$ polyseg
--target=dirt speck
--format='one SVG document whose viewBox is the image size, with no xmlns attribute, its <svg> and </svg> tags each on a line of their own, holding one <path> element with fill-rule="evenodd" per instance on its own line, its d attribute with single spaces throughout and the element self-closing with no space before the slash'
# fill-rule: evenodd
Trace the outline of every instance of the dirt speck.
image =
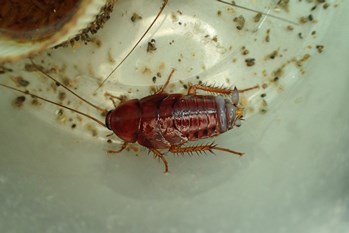
<svg viewBox="0 0 349 233">
<path fill-rule="evenodd" d="M 114 64 L 115 63 L 115 59 L 113 57 L 111 49 L 109 49 L 108 52 L 108 57 L 107 55 L 109 63 Z"/>
<path fill-rule="evenodd" d="M 244 55 L 248 55 L 249 53 L 249 51 L 244 45 L 241 49 L 241 54 Z"/>
<path fill-rule="evenodd" d="M 59 109 L 56 113 L 56 119 L 59 123 L 63 123 L 67 122 L 68 118 L 63 109 Z"/>
<path fill-rule="evenodd" d="M 289 0 L 279 0 L 276 7 L 276 10 L 280 9 L 285 11 L 288 12 L 289 12 Z"/>
<path fill-rule="evenodd" d="M 248 58 L 244 60 L 246 61 L 245 62 L 248 67 L 254 66 L 255 64 L 255 58 Z"/>
<path fill-rule="evenodd" d="M 278 48 L 277 50 L 275 50 L 271 53 L 266 56 L 265 59 L 266 60 L 274 59 L 278 56 L 279 52 Z"/>
<path fill-rule="evenodd" d="M 142 19 L 142 16 L 138 15 L 140 14 L 134 13 L 133 14 L 131 17 L 131 21 L 133 22 L 136 22 Z"/>
<path fill-rule="evenodd" d="M 142 74 L 148 76 L 152 74 L 152 72 L 150 68 L 146 67 L 144 67 L 143 71 L 142 69 Z"/>
<path fill-rule="evenodd" d="M 254 22 L 257 23 L 259 22 L 262 17 L 262 12 L 261 14 L 260 12 L 256 14 L 253 18 Z"/>
<path fill-rule="evenodd" d="M 95 126 L 91 124 L 87 124 L 86 127 L 86 129 L 90 132 L 93 137 L 94 137 L 98 136 L 98 132 Z"/>
<path fill-rule="evenodd" d="M 324 49 L 324 45 L 316 45 L 316 50 L 317 48 L 318 53 L 322 53 Z"/>
<path fill-rule="evenodd" d="M 235 17 L 233 21 L 236 23 L 236 27 L 238 30 L 242 30 L 244 28 L 245 24 L 245 18 L 241 15 L 237 17 Z"/>
<path fill-rule="evenodd" d="M 58 98 L 60 101 L 64 101 L 66 97 L 66 93 L 61 91 L 61 92 L 58 93 Z"/>
<path fill-rule="evenodd" d="M 41 104 L 41 103 L 37 98 L 33 98 L 31 102 L 31 105 L 34 106 L 40 106 Z"/>
<path fill-rule="evenodd" d="M 264 99 L 262 99 L 259 110 L 259 112 L 264 114 L 267 113 L 268 109 L 268 104 L 266 100 Z"/>
<path fill-rule="evenodd" d="M 26 80 L 21 76 L 16 76 L 18 77 L 12 77 L 11 79 L 15 84 L 18 87 L 27 87 L 30 83 L 30 82 Z"/>
<path fill-rule="evenodd" d="M 268 29 L 267 29 L 265 38 L 265 42 L 269 43 L 270 41 L 270 31 L 272 30 Z"/>
<path fill-rule="evenodd" d="M 26 99 L 26 97 L 24 96 L 19 96 L 15 98 L 12 104 L 13 104 L 13 106 L 18 108 L 22 107 Z"/>
<path fill-rule="evenodd" d="M 155 39 L 151 39 L 150 43 L 149 41 L 147 47 L 147 52 L 150 53 L 151 53 L 157 50 L 156 45 L 156 43 Z"/>
</svg>

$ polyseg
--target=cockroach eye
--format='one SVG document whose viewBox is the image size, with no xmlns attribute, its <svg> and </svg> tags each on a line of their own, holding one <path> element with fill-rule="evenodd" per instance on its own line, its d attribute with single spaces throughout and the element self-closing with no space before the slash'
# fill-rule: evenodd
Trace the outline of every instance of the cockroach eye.
<svg viewBox="0 0 349 233">
<path fill-rule="evenodd" d="M 241 125 L 241 120 L 240 119 L 236 119 L 235 124 L 235 126 L 240 127 Z"/>
</svg>

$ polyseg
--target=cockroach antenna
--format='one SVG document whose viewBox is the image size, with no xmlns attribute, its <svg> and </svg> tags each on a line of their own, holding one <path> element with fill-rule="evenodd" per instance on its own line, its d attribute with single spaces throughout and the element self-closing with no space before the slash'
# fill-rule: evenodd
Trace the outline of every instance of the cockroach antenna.
<svg viewBox="0 0 349 233">
<path fill-rule="evenodd" d="M 42 97 L 31 93 L 29 91 L 25 91 L 0 83 L 0 86 L 10 89 L 17 92 L 21 93 L 25 95 L 30 96 L 33 98 L 36 98 L 44 101 L 49 103 L 71 111 L 83 116 L 84 116 L 94 121 L 100 125 L 104 127 L 106 127 L 106 125 L 101 121 L 96 118 L 89 115 L 85 113 L 69 107 L 59 103 L 53 101 Z"/>
<path fill-rule="evenodd" d="M 233 2 L 228 2 L 221 0 L 215 0 L 222 3 L 228 5 L 238 8 L 246 10 L 252 12 L 260 14 L 283 21 L 294 25 L 299 25 L 299 24 L 293 21 L 277 16 L 267 13 L 266 13 L 256 10 L 240 5 L 236 4 L 233 0 Z"/>
<path fill-rule="evenodd" d="M 148 33 L 155 23 L 160 16 L 168 2 L 168 0 L 164 0 L 159 12 L 158 13 L 150 25 L 137 42 L 128 53 L 121 61 L 109 74 L 102 82 L 95 91 L 96 92 L 99 88 L 103 86 L 104 84 L 111 76 L 123 63 L 130 55 L 136 48 L 143 39 L 147 33 Z"/>
<path fill-rule="evenodd" d="M 30 57 L 30 60 L 35 69 L 39 72 L 45 76 L 50 79 L 58 85 L 62 87 L 75 96 L 87 104 L 91 106 L 101 112 L 105 114 L 108 112 L 107 110 L 96 105 L 87 100 L 76 93 L 74 92 L 62 83 L 58 81 L 58 80 L 54 78 L 50 75 L 42 70 L 38 65 L 34 63 L 34 62 Z"/>
</svg>

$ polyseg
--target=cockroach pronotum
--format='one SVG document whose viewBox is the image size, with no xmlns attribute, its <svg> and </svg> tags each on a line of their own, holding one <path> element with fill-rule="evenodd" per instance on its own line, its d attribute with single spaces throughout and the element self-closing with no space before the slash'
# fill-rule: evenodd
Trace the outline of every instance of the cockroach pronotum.
<svg viewBox="0 0 349 233">
<path fill-rule="evenodd" d="M 253 87 L 241 90 L 234 88 L 217 87 L 203 84 L 193 84 L 189 83 L 187 94 L 170 94 L 165 91 L 176 69 L 172 69 L 165 83 L 159 90 L 152 94 L 140 99 L 134 99 L 122 101 L 118 106 L 114 101 L 115 109 L 109 111 L 93 104 L 80 96 L 74 92 L 65 85 L 44 71 L 31 60 L 32 64 L 39 72 L 89 105 L 106 115 L 105 122 L 100 121 L 96 118 L 72 108 L 44 98 L 27 91 L 22 90 L 4 84 L 0 84 L 1 86 L 64 108 L 84 116 L 113 131 L 119 138 L 123 140 L 123 144 L 119 150 L 110 150 L 109 153 L 118 153 L 124 150 L 131 143 L 137 143 L 142 146 L 148 148 L 157 158 L 161 159 L 165 167 L 165 174 L 169 171 L 168 163 L 164 156 L 164 150 L 175 154 L 223 151 L 241 156 L 244 154 L 227 148 L 219 147 L 215 143 L 208 144 L 184 146 L 187 142 L 213 137 L 228 131 L 234 128 L 234 126 L 239 126 L 243 117 L 243 109 L 238 106 L 240 93 L 253 89 L 258 88 L 258 85 Z M 106 81 L 128 56 L 134 49 L 145 34 L 144 34 L 135 46 L 107 77 L 102 84 Z M 167 0 L 163 4 L 159 12 L 154 20 L 145 33 L 147 33 L 167 4 Z M 197 90 L 203 91 L 209 93 L 208 95 L 198 95 Z M 110 96 L 112 100 L 118 97 Z"/>
</svg>

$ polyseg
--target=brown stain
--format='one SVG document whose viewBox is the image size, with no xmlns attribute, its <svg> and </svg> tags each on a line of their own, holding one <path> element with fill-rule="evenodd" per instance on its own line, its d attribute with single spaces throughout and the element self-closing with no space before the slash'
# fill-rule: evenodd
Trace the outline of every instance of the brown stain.
<svg viewBox="0 0 349 233">
<path fill-rule="evenodd" d="M 63 111 L 63 109 L 59 109 L 56 114 L 56 121 L 59 123 L 63 124 L 67 122 L 68 120 L 67 114 L 66 116 L 64 109 Z"/>
<path fill-rule="evenodd" d="M 239 104 L 243 107 L 241 108 L 245 108 L 248 106 L 248 102 L 249 104 L 248 97 L 247 99 L 244 95 L 240 95 L 240 97 Z"/>
<path fill-rule="evenodd" d="M 41 105 L 41 103 L 37 98 L 33 98 L 31 102 L 31 105 L 35 107 L 37 107 Z"/>
<path fill-rule="evenodd" d="M 127 147 L 127 151 L 131 151 L 135 153 L 138 153 L 140 151 L 140 147 L 136 144 L 129 144 Z"/>
<path fill-rule="evenodd" d="M 272 60 L 276 58 L 279 54 L 279 49 L 275 50 L 271 53 L 266 56 L 265 56 L 264 60 Z"/>
<path fill-rule="evenodd" d="M 241 15 L 239 16 L 234 18 L 233 21 L 235 22 L 237 30 L 242 30 L 244 28 L 245 24 L 245 18 Z"/>
<path fill-rule="evenodd" d="M 164 62 L 160 63 L 160 64 L 158 68 L 159 72 L 157 72 L 157 76 L 160 77 L 161 77 L 161 71 L 163 71 L 165 68 L 165 63 Z M 158 75 L 159 73 L 160 75 Z"/>
<path fill-rule="evenodd" d="M 305 72 L 304 68 L 303 67 L 305 62 L 307 62 L 311 57 L 311 55 L 309 54 L 305 54 L 300 58 L 298 59 L 294 57 L 290 59 L 281 65 L 271 73 L 270 82 L 273 83 L 277 83 L 284 74 L 284 70 L 288 65 L 293 64 L 296 66 L 301 74 L 304 74 Z"/>
<path fill-rule="evenodd" d="M 14 77 L 9 78 L 14 82 L 17 87 L 25 87 L 29 86 L 30 82 L 22 77 L 23 76 L 18 76 Z"/>
<path fill-rule="evenodd" d="M 96 77 L 95 70 L 93 69 L 93 65 L 90 63 L 89 62 L 87 66 L 88 72 L 88 74 L 92 77 Z"/>
<path fill-rule="evenodd" d="M 90 132 L 93 137 L 94 137 L 98 136 L 98 132 L 96 126 L 91 124 L 87 124 L 86 127 L 86 129 Z"/>
<path fill-rule="evenodd" d="M 248 67 L 254 66 L 256 61 L 255 58 L 248 58 L 244 60 L 246 61 L 245 62 Z"/>
<path fill-rule="evenodd" d="M 114 64 L 116 62 L 114 58 L 113 59 L 112 50 L 113 49 L 109 48 L 107 58 L 108 58 L 108 62 L 112 64 Z"/>
<path fill-rule="evenodd" d="M 58 94 L 58 98 L 61 102 L 65 100 L 66 98 L 66 93 L 62 91 L 61 90 Z"/>
<path fill-rule="evenodd" d="M 151 39 L 150 43 L 149 41 L 147 47 L 147 52 L 150 53 L 151 53 L 157 50 L 156 43 L 155 39 Z"/>
<path fill-rule="evenodd" d="M 253 17 L 253 21 L 256 23 L 258 23 L 262 17 L 263 15 L 263 14 L 259 12 L 260 13 L 258 13 Z"/>
<path fill-rule="evenodd" d="M 249 54 L 249 50 L 244 46 L 243 47 L 242 46 L 240 50 L 242 55 L 244 56 Z"/>
<path fill-rule="evenodd" d="M 141 71 L 143 75 L 144 75 L 148 76 L 152 74 L 152 72 L 150 68 L 146 67 L 144 67 L 142 71 Z"/>
<path fill-rule="evenodd" d="M 17 97 L 13 100 L 12 105 L 17 108 L 21 108 L 23 105 L 26 99 L 26 97 L 24 96 L 19 96 Z"/>
<path fill-rule="evenodd" d="M 286 11 L 284 12 L 289 12 L 289 0 L 279 0 L 277 4 L 277 8 Z"/>
<path fill-rule="evenodd" d="M 133 14 L 131 17 L 131 21 L 134 23 L 142 19 L 142 16 L 138 15 L 140 14 L 134 13 Z"/>
<path fill-rule="evenodd" d="M 263 98 L 260 104 L 259 111 L 261 113 L 266 113 L 268 110 L 268 104 L 266 100 L 264 99 Z"/>
<path fill-rule="evenodd" d="M 265 42 L 269 43 L 270 41 L 270 35 L 271 29 L 267 29 L 266 31 Z"/>
<path fill-rule="evenodd" d="M 324 45 L 316 45 L 316 50 L 317 48 L 318 53 L 322 53 L 324 49 Z"/>
</svg>

